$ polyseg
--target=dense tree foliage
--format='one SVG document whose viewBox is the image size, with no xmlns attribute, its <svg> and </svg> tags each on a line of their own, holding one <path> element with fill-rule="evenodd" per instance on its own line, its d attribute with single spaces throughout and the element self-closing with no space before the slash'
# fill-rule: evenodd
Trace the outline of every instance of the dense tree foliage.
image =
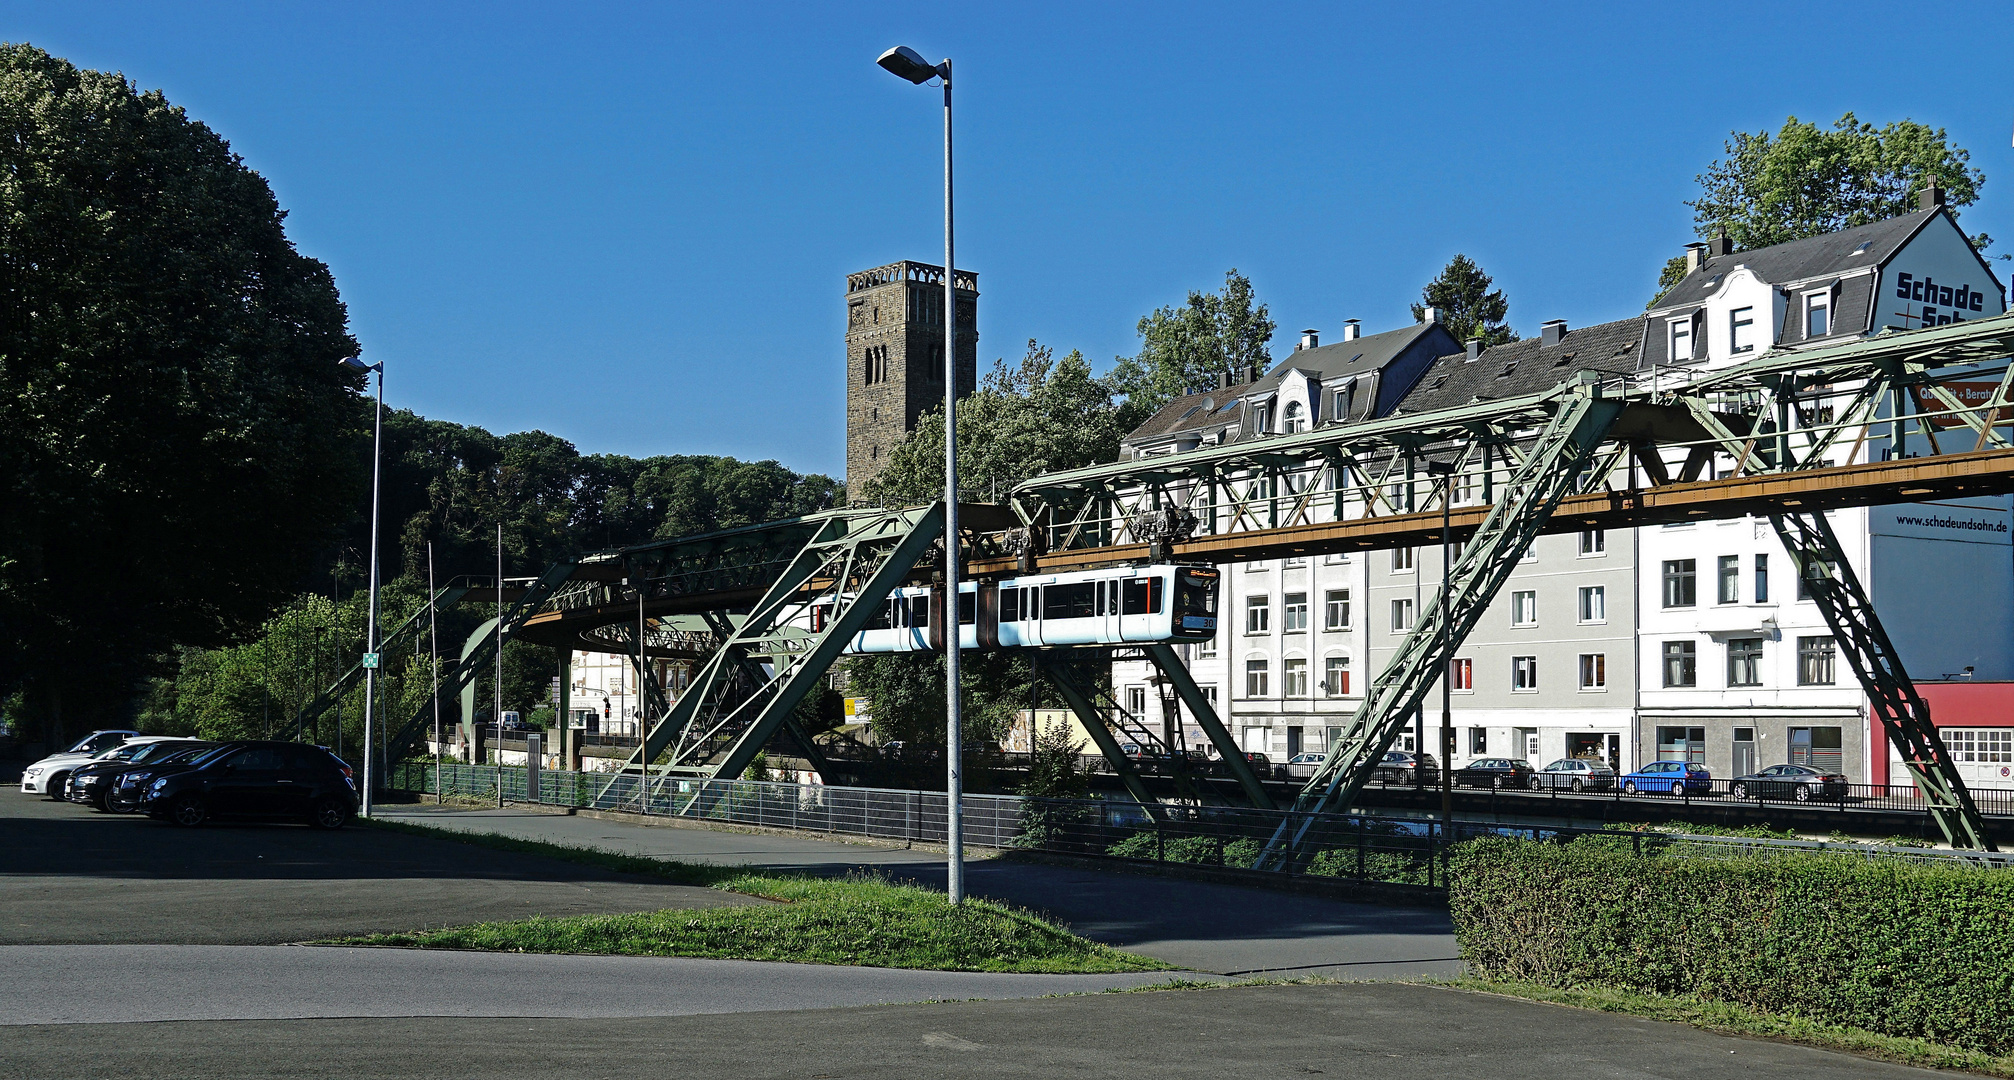
<svg viewBox="0 0 2014 1080">
<path fill-rule="evenodd" d="M 1734 132 L 1724 146 L 1726 156 L 1711 163 L 1697 178 L 1702 196 L 1692 201 L 1696 234 L 1704 240 L 1725 233 L 1738 250 L 1749 250 L 1895 217 L 1917 210 L 1916 196 L 1932 178 L 1945 191 L 1945 203 L 1953 217 L 1977 200 L 1985 174 L 1969 165 L 1969 152 L 1951 144 L 1945 130 L 1902 119 L 1877 128 L 1848 112 L 1828 130 L 1790 116 L 1778 132 Z M 1667 262 L 1660 279 L 1660 294 L 1684 277 L 1684 257 Z M 1982 233 L 1971 239 L 1983 251 L 1991 239 Z"/>
<path fill-rule="evenodd" d="M 105 719 L 128 697 L 146 658 L 173 644 L 216 644 L 253 629 L 300 583 L 302 571 L 353 512 L 364 479 L 360 383 L 336 362 L 358 350 L 327 267 L 293 249 L 272 191 L 218 135 L 154 92 L 142 93 L 118 74 L 81 70 L 30 45 L 0 45 L 0 366 L 0 612 L 0 696 L 20 690 L 28 716 L 61 730 Z"/>
<path fill-rule="evenodd" d="M 1250 281 L 1233 269 L 1227 272 L 1222 293 L 1190 292 L 1184 306 L 1160 308 L 1141 319 L 1137 327 L 1143 346 L 1136 356 L 1119 358 L 1109 378 L 1115 393 L 1125 402 L 1129 429 L 1172 398 L 1214 386 L 1219 373 L 1250 367 L 1268 369 L 1274 364 L 1268 346 L 1276 328 L 1266 305 L 1257 301 Z"/>
<path fill-rule="evenodd" d="M 1486 348 L 1517 340 L 1516 332 L 1506 324 L 1508 301 L 1501 290 L 1492 290 L 1493 278 L 1465 255 L 1456 254 L 1438 276 L 1422 289 L 1422 303 L 1412 305 L 1411 310 L 1415 321 L 1423 319 L 1426 306 L 1435 308 L 1444 327 L 1460 342 L 1481 338 Z"/>
</svg>

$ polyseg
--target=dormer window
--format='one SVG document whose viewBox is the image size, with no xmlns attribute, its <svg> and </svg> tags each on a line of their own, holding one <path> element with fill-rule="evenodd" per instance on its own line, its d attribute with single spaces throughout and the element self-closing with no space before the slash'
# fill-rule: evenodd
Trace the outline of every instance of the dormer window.
<svg viewBox="0 0 2014 1080">
<path fill-rule="evenodd" d="M 1807 339 L 1825 336 L 1829 331 L 1829 305 L 1830 295 L 1829 290 L 1807 294 L 1805 318 Z"/>
<path fill-rule="evenodd" d="M 1689 360 L 1692 356 L 1691 320 L 1688 318 L 1672 320 L 1669 324 L 1670 356 L 1671 361 Z"/>
<path fill-rule="evenodd" d="M 1299 401 L 1287 403 L 1283 415 L 1283 431 L 1287 433 L 1296 433 L 1306 430 L 1307 424 L 1305 409 Z"/>
<path fill-rule="evenodd" d="M 1730 310 L 1730 353 L 1739 354 L 1754 351 L 1753 307 L 1743 307 Z"/>
<path fill-rule="evenodd" d="M 1332 396 L 1332 410 L 1331 415 L 1333 420 L 1342 421 L 1349 418 L 1353 394 L 1354 384 L 1335 391 Z"/>
</svg>

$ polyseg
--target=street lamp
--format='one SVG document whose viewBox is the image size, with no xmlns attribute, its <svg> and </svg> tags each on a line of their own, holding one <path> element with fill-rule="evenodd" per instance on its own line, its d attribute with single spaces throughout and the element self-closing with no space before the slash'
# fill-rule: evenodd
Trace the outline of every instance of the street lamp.
<svg viewBox="0 0 2014 1080">
<path fill-rule="evenodd" d="M 1451 606 L 1451 539 L 1450 516 L 1455 467 L 1452 463 L 1428 462 L 1426 471 L 1442 478 L 1440 498 L 1442 510 L 1441 546 L 1442 550 L 1441 615 L 1437 629 L 1439 640 L 1438 649 L 1443 659 L 1441 727 L 1440 739 L 1442 751 L 1440 767 L 1441 796 L 1444 843 L 1451 835 L 1452 817 L 1452 760 L 1454 752 L 1454 736 L 1451 721 L 1451 691 L 1452 659 L 1450 654 Z"/>
<path fill-rule="evenodd" d="M 357 356 L 342 358 L 339 363 L 346 371 L 356 374 L 375 373 L 377 377 L 373 443 L 372 493 L 367 640 L 365 663 L 366 691 L 364 706 L 365 725 L 363 751 L 362 816 L 369 818 L 372 810 L 373 773 L 371 759 L 378 655 L 379 589 L 378 566 L 379 502 L 384 364 L 365 365 Z"/>
<path fill-rule="evenodd" d="M 938 78 L 943 88 L 945 253 L 944 272 L 944 386 L 945 493 L 944 498 L 945 578 L 945 666 L 947 709 L 947 893 L 950 904 L 962 904 L 964 889 L 962 858 L 962 745 L 960 692 L 958 503 L 955 408 L 956 394 L 955 283 L 952 146 L 952 64 L 949 58 L 934 66 L 909 47 L 898 46 L 885 51 L 876 62 L 889 72 L 918 86 Z"/>
</svg>

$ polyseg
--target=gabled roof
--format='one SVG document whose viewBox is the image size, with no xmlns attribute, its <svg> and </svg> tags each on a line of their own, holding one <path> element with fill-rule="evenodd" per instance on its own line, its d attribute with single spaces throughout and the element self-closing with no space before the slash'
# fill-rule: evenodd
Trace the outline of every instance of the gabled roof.
<svg viewBox="0 0 2014 1080">
<path fill-rule="evenodd" d="M 1238 385 L 1219 391 L 1186 395 L 1171 400 L 1125 437 L 1124 442 L 1129 444 L 1144 440 L 1173 436 L 1189 430 L 1214 431 L 1226 425 L 1237 425 L 1244 415 L 1241 394 L 1249 389 L 1249 385 Z"/>
<path fill-rule="evenodd" d="M 1656 311 L 1688 305 L 1711 294 L 1719 281 L 1739 263 L 1765 282 L 1780 283 L 1816 279 L 1882 265 L 1928 224 L 1942 215 L 1942 209 L 1934 207 L 1890 219 L 1761 248 L 1712 257 L 1655 301 L 1649 310 Z"/>
<path fill-rule="evenodd" d="M 1545 348 L 1541 338 L 1528 338 L 1484 350 L 1478 359 L 1470 361 L 1463 352 L 1437 358 L 1394 410 L 1394 414 L 1417 413 L 1466 405 L 1479 399 L 1495 400 L 1548 390 L 1565 380 L 1573 371 L 1587 369 L 1617 374 L 1635 372 L 1644 319 L 1640 316 L 1568 331 L 1557 346 Z"/>
<path fill-rule="evenodd" d="M 1431 332 L 1438 324 L 1419 323 L 1392 331 L 1295 351 L 1272 368 L 1265 377 L 1246 385 L 1227 389 L 1224 393 L 1237 392 L 1245 394 L 1262 393 L 1276 389 L 1289 372 L 1299 370 L 1313 374 L 1322 381 L 1380 370 L 1399 357 L 1422 336 Z"/>
</svg>

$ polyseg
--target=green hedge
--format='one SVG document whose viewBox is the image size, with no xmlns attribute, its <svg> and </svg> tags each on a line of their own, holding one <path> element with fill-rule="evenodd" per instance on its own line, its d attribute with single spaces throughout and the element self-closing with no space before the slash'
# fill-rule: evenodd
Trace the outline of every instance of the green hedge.
<svg viewBox="0 0 2014 1080">
<path fill-rule="evenodd" d="M 1792 855 L 1725 859 L 1637 856 L 1607 845 L 1490 839 L 1463 844 L 1453 854 L 1450 906 L 1462 956 L 1475 975 L 1562 988 L 1601 986 L 1696 998 L 2000 1054 L 2014 1053 L 2014 872 L 1926 865 L 1842 855 Z"/>
</svg>

